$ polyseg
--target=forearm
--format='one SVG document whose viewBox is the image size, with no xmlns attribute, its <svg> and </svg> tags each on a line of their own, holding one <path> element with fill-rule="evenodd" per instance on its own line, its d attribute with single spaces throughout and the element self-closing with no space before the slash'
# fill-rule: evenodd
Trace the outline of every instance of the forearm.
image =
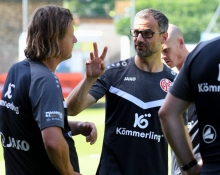
<svg viewBox="0 0 220 175">
<path fill-rule="evenodd" d="M 51 161 L 54 166 L 58 171 L 61 175 L 73 175 L 74 171 L 74 170 L 70 162 L 69 157 L 69 149 L 65 140 L 58 143 L 59 146 L 55 147 L 46 147 L 46 150 Z M 66 144 L 61 144 L 64 143 Z"/>
<path fill-rule="evenodd" d="M 68 121 L 68 123 L 71 129 L 72 136 L 76 136 L 75 135 L 81 134 L 78 128 L 78 125 L 83 122 L 77 121 Z"/>
<path fill-rule="evenodd" d="M 42 131 L 42 137 L 44 142 L 45 148 L 47 152 L 49 158 L 51 162 L 61 175 L 72 175 L 74 174 L 74 170 L 70 162 L 69 155 L 69 147 L 67 143 L 62 134 L 61 128 L 57 127 L 49 127 L 43 130 Z"/>
<path fill-rule="evenodd" d="M 164 104 L 163 104 L 158 112 L 162 128 L 162 129 L 167 140 L 175 154 L 180 162 L 181 166 L 183 166 L 187 165 L 193 161 L 195 159 L 192 150 L 188 141 L 187 142 L 186 132 L 184 128 L 183 118 L 180 115 L 187 109 L 191 102 L 185 101 L 174 96 L 168 92 L 167 96 L 166 96 Z M 200 167 L 197 163 L 187 171 L 188 175 L 196 175 L 200 173 L 201 165 Z"/>
<path fill-rule="evenodd" d="M 173 117 L 169 115 L 169 118 L 168 116 L 166 117 L 160 118 L 162 126 L 163 131 L 166 138 L 174 152 L 181 164 L 182 165 L 184 165 L 188 163 L 194 159 L 189 143 L 188 143 L 184 127 L 183 122 L 181 117 L 173 116 Z"/>
<path fill-rule="evenodd" d="M 188 131 L 187 125 L 185 125 L 184 128 L 186 134 L 187 140 L 189 144 L 191 150 L 191 152 L 193 148 L 191 139 L 189 134 Z M 180 162 L 177 157 L 178 164 L 181 172 L 182 174 L 183 175 L 187 175 L 187 173 L 186 172 L 182 170 Z"/>
<path fill-rule="evenodd" d="M 73 89 L 67 98 L 66 101 L 67 106 L 68 110 L 68 115 L 73 116 L 77 115 L 79 113 L 84 109 L 90 105 L 91 104 L 87 103 L 87 99 L 88 93 L 91 87 L 96 80 L 95 78 L 89 78 L 85 76 L 81 82 Z"/>
</svg>

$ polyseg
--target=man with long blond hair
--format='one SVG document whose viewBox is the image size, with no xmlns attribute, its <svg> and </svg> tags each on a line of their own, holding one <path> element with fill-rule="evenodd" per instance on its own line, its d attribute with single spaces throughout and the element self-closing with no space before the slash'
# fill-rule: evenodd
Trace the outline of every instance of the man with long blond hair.
<svg viewBox="0 0 220 175">
<path fill-rule="evenodd" d="M 78 134 L 86 135 L 86 140 L 92 144 L 96 141 L 97 135 L 96 127 L 90 122 L 75 122 L 66 120 L 68 113 L 66 104 L 62 94 L 61 86 L 57 77 L 54 73 L 58 64 L 63 61 L 71 57 L 72 49 L 77 40 L 74 34 L 73 21 L 72 15 L 68 9 L 56 6 L 45 6 L 39 8 L 35 11 L 28 27 L 27 46 L 25 50 L 26 59 L 13 65 L 9 71 L 2 94 L 2 99 L 0 105 L 0 131 L 2 143 L 4 150 L 4 155 L 6 171 L 6 175 L 28 175 L 32 174 L 37 175 L 80 175 L 78 159 L 72 136 Z M 101 57 L 104 60 L 107 49 L 106 47 Z M 94 43 L 94 49 L 97 54 L 97 45 Z"/>
</svg>

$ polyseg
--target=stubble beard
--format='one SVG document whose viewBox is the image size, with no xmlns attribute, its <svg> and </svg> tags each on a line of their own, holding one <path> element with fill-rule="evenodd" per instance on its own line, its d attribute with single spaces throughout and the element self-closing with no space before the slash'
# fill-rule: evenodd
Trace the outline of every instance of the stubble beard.
<svg viewBox="0 0 220 175">
<path fill-rule="evenodd" d="M 159 48 L 153 49 L 155 50 L 150 49 L 150 47 L 148 43 L 141 43 L 146 47 L 146 51 L 142 50 L 144 51 L 140 50 L 138 50 L 135 48 L 137 54 L 140 58 L 144 60 L 149 57 L 150 57 L 157 52 L 158 52 Z"/>
</svg>

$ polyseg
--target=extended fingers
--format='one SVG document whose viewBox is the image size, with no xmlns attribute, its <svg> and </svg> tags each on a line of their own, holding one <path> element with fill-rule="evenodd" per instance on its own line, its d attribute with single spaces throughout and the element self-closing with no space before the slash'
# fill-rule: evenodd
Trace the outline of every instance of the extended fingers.
<svg viewBox="0 0 220 175">
<path fill-rule="evenodd" d="M 90 52 L 90 62 L 92 59 L 93 61 L 95 57 L 93 52 Z"/>
<path fill-rule="evenodd" d="M 103 50 L 102 55 L 101 54 L 100 59 L 104 60 L 106 56 L 108 49 L 109 48 L 105 46 Z"/>
<path fill-rule="evenodd" d="M 93 44 L 94 52 L 94 56 L 97 57 L 98 57 L 98 50 L 97 43 L 95 41 Z"/>
<path fill-rule="evenodd" d="M 92 53 L 91 51 L 90 56 L 91 58 L 92 56 L 92 60 L 93 59 L 98 57 L 98 47 L 96 42 L 93 43 L 94 52 Z M 106 55 L 108 48 L 106 45 L 103 50 L 102 55 L 100 57 L 103 61 L 104 59 L 106 56 Z"/>
</svg>

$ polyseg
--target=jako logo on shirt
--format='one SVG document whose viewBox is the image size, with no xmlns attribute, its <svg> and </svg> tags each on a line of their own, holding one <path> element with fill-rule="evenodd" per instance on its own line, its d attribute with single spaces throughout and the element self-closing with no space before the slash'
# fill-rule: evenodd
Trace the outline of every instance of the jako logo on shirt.
<svg viewBox="0 0 220 175">
<path fill-rule="evenodd" d="M 28 151 L 30 148 L 30 146 L 28 142 L 24 140 L 16 140 L 16 139 L 12 137 L 8 137 L 8 141 L 9 141 L 7 144 L 4 136 L 3 133 L 0 132 L 0 134 L 2 138 L 2 145 L 3 147 L 12 148 L 16 148 L 17 150 Z"/>
<path fill-rule="evenodd" d="M 160 87 L 161 87 L 163 91 L 168 92 L 170 87 L 172 83 L 169 79 L 163 78 L 160 82 Z"/>
<path fill-rule="evenodd" d="M 204 142 L 209 144 L 210 143 L 214 142 L 214 140 L 215 140 L 217 136 L 216 131 L 214 127 L 210 125 L 206 125 L 203 130 L 203 138 Z"/>
<path fill-rule="evenodd" d="M 136 81 L 136 77 L 126 77 L 125 76 L 124 81 Z"/>
</svg>

